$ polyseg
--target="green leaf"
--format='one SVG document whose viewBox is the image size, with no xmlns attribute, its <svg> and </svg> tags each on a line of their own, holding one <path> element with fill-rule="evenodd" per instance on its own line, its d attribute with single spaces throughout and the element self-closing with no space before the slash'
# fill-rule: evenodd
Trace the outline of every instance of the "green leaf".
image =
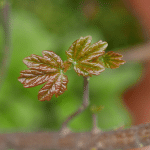
<svg viewBox="0 0 150 150">
<path fill-rule="evenodd" d="M 108 45 L 106 42 L 98 41 L 98 42 L 93 44 L 90 46 L 92 38 L 91 36 L 85 36 L 87 37 L 82 37 L 75 41 L 70 47 L 68 51 L 66 51 L 67 59 L 68 57 L 68 62 L 72 63 L 74 65 L 74 69 L 77 73 L 78 75 L 87 76 L 98 75 L 103 71 L 105 70 L 104 66 L 99 62 L 101 61 L 97 61 L 99 57 L 103 55 L 105 53 L 104 51 Z"/>
<path fill-rule="evenodd" d="M 21 76 L 17 78 L 23 85 L 24 83 L 24 87 L 27 88 L 33 87 L 44 83 L 47 82 L 44 86 L 39 92 L 39 93 L 38 97 L 40 101 L 48 100 L 49 101 L 55 93 L 56 98 L 57 97 L 65 92 L 63 91 L 67 90 L 67 86 L 68 80 L 67 76 L 63 75 L 62 70 L 63 72 L 64 66 L 63 62 L 60 57 L 53 52 L 51 51 L 44 51 L 42 52 L 44 57 L 39 56 L 35 55 L 34 54 L 30 56 L 25 58 L 23 61 L 27 66 L 27 67 L 31 69 L 27 70 L 21 71 Z"/>
<path fill-rule="evenodd" d="M 74 69 L 78 75 L 87 76 L 95 75 L 99 75 L 101 72 L 105 70 L 104 66 L 99 63 L 91 62 L 83 61 L 79 63 L 75 65 L 74 64 Z"/>
<path fill-rule="evenodd" d="M 102 60 L 105 66 L 105 67 L 113 69 L 120 67 L 118 66 L 125 63 L 125 61 L 120 59 L 123 57 L 121 54 L 116 53 L 112 51 L 109 51 L 109 52 L 105 54 L 102 56 Z"/>
<path fill-rule="evenodd" d="M 98 42 L 93 44 L 86 49 L 86 51 L 83 51 L 80 57 L 80 62 L 81 60 L 84 61 L 82 60 L 91 61 L 103 55 L 105 52 L 104 50 L 106 49 L 108 45 L 107 42 L 102 42 L 101 40 L 99 41 Z"/>
<path fill-rule="evenodd" d="M 79 58 L 81 55 L 82 51 L 84 51 L 88 48 L 91 43 L 92 37 L 91 36 L 88 36 L 84 37 L 80 37 L 80 39 L 79 39 L 74 42 L 73 43 L 70 47 L 68 51 L 66 51 L 67 57 L 68 57 L 68 61 L 73 62 L 75 62 L 78 58 L 79 60 Z"/>
</svg>

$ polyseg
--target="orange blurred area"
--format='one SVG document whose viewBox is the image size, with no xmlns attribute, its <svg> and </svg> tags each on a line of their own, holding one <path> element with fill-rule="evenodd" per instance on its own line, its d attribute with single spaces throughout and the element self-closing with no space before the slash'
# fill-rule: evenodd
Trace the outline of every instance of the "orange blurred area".
<svg viewBox="0 0 150 150">
<path fill-rule="evenodd" d="M 150 122 L 150 61 L 146 61 L 144 64 L 144 68 L 142 76 L 140 82 L 138 83 L 134 86 L 126 91 L 123 98 L 125 103 L 130 111 L 133 118 L 133 124 L 135 125 L 142 124 Z M 124 0 L 124 2 L 130 9 L 139 20 L 141 24 L 143 27 L 143 31 L 147 40 L 149 41 L 150 31 L 150 1 L 148 0 Z M 144 147 L 146 148 L 141 148 L 135 150 L 146 150 L 150 149 L 150 147 Z"/>
</svg>

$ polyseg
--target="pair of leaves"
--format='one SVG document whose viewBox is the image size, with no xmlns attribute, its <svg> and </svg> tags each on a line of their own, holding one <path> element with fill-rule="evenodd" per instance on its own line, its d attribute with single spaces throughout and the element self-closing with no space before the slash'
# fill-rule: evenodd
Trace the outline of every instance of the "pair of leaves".
<svg viewBox="0 0 150 150">
<path fill-rule="evenodd" d="M 57 97 L 64 93 L 67 88 L 68 79 L 66 75 L 62 72 L 66 72 L 71 66 L 73 63 L 74 69 L 78 75 L 87 76 L 98 75 L 103 71 L 105 70 L 105 67 L 115 68 L 119 67 L 120 64 L 124 64 L 125 61 L 121 60 L 122 55 L 113 52 L 109 52 L 105 54 L 105 50 L 108 45 L 107 42 L 98 41 L 98 42 L 91 45 L 92 36 L 86 36 L 86 37 L 82 37 L 74 42 L 66 52 L 68 60 L 64 62 L 63 62 L 59 56 L 52 51 L 48 51 L 46 50 L 42 52 L 43 56 L 43 57 L 32 54 L 31 56 L 25 58 L 23 61 L 27 66 L 30 70 L 25 70 L 20 72 L 21 76 L 17 79 L 24 85 L 25 88 L 33 87 L 44 83 L 47 82 L 40 90 L 38 95 L 38 99 L 41 101 L 47 100 L 49 101 L 55 93 L 56 98 Z M 102 58 L 101 61 L 99 60 L 100 56 Z"/>
</svg>

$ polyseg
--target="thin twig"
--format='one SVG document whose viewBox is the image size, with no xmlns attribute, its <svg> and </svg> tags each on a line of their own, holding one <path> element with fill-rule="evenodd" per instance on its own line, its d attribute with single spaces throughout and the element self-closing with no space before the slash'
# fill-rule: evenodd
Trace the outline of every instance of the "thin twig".
<svg viewBox="0 0 150 150">
<path fill-rule="evenodd" d="M 103 132 L 98 128 L 97 123 L 97 114 L 93 113 L 92 115 L 93 123 L 93 127 L 92 132 L 93 134 L 97 134 L 101 132 Z"/>
<path fill-rule="evenodd" d="M 63 133 L 64 129 L 66 132 L 67 125 L 70 120 L 71 120 L 86 109 L 88 107 L 89 103 L 89 85 L 88 78 L 90 77 L 83 77 L 84 79 L 83 95 L 83 103 L 82 104 L 76 112 L 72 114 L 63 122 L 61 130 L 62 130 Z"/>
<path fill-rule="evenodd" d="M 0 70 L 1 68 L 0 75 L 0 84 L 1 84 L 0 88 L 2 87 L 2 83 L 4 80 L 4 79 L 6 76 L 8 68 L 9 61 L 10 55 L 10 49 L 11 45 L 10 38 L 11 40 L 10 29 L 10 5 L 7 0 L 6 0 L 4 4 L 5 5 L 1 7 L 3 8 L 0 10 L 1 11 L 0 14 L 2 15 L 1 20 L 2 20 L 2 24 L 4 31 L 4 38 L 5 36 L 4 42 L 3 55 L 2 62 L 0 68 L 1 66 Z"/>
<path fill-rule="evenodd" d="M 93 128 L 97 127 L 97 117 L 95 113 L 92 114 L 93 124 Z"/>
</svg>

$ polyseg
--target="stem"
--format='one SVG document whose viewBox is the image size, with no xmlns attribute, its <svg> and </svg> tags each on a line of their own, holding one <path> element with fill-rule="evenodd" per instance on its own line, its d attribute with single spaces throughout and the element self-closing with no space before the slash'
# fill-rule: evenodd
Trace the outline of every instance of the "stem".
<svg viewBox="0 0 150 150">
<path fill-rule="evenodd" d="M 4 82 L 4 79 L 6 76 L 7 71 L 9 62 L 9 58 L 10 46 L 11 45 L 10 42 L 10 36 L 11 38 L 10 33 L 10 5 L 7 0 L 3 2 L 5 3 L 4 5 L 0 11 L 1 11 L 0 13 L 2 16 L 1 15 L 2 24 L 4 31 L 5 40 L 4 41 L 4 48 L 2 62 L 0 68 L 1 66 L 0 70 L 1 68 L 0 75 L 0 81 L 1 85 L 3 80 Z M 1 86 L 2 88 L 2 85 Z"/>
<path fill-rule="evenodd" d="M 96 114 L 92 114 L 93 124 L 93 128 L 94 130 L 97 126 L 97 119 Z"/>
<path fill-rule="evenodd" d="M 97 116 L 94 112 L 94 114 L 92 114 L 93 123 L 93 127 L 92 132 L 93 134 L 97 134 L 101 132 L 102 132 L 97 126 Z"/>
<path fill-rule="evenodd" d="M 89 77 L 83 77 L 84 79 L 84 83 L 83 96 L 83 106 L 86 108 L 89 104 L 89 81 L 88 83 Z"/>
<path fill-rule="evenodd" d="M 84 79 L 83 96 L 83 103 L 82 104 L 76 112 L 72 114 L 64 121 L 62 125 L 62 129 L 60 130 L 66 129 L 64 128 L 68 128 L 67 127 L 68 122 L 78 115 L 79 114 L 81 113 L 88 107 L 89 103 L 89 86 L 88 77 L 83 77 Z"/>
</svg>

